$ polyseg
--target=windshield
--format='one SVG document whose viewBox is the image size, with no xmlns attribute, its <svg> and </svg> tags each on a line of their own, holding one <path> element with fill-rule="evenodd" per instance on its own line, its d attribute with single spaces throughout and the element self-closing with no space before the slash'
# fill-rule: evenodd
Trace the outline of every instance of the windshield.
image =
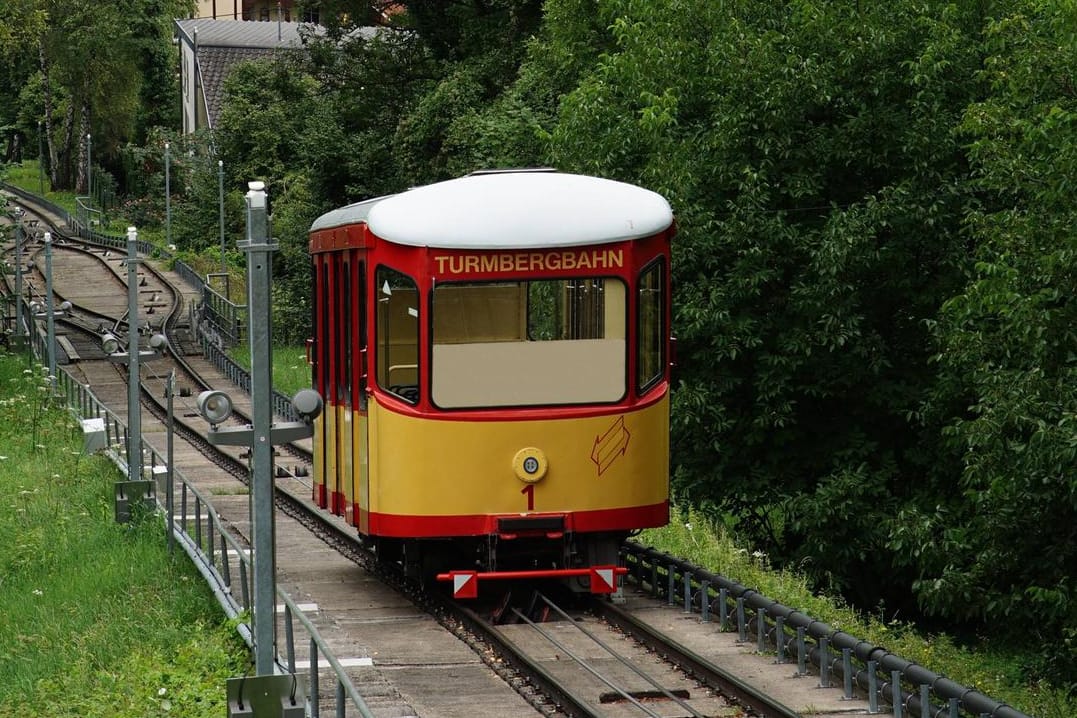
<svg viewBox="0 0 1077 718">
<path fill-rule="evenodd" d="M 437 406 L 450 408 L 605 403 L 617 401 L 625 395 L 625 358 L 626 294 L 623 282 L 615 278 L 573 278 L 514 282 L 447 283 L 437 286 L 433 295 L 433 330 L 432 399 Z"/>
</svg>

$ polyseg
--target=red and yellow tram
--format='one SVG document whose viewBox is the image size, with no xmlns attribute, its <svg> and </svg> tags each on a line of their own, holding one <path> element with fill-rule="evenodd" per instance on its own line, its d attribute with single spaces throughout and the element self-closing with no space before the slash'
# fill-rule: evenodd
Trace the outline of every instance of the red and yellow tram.
<svg viewBox="0 0 1077 718">
<path fill-rule="evenodd" d="M 668 202 L 655 192 L 611 180 L 546 171 L 483 172 L 344 207 L 321 216 L 309 230 L 315 291 L 312 355 L 314 385 L 327 404 L 315 432 L 314 500 L 354 525 L 384 559 L 401 561 L 417 576 L 448 569 L 479 579 L 504 575 L 579 575 L 592 567 L 616 565 L 618 544 L 631 531 L 668 522 L 670 294 L 670 243 L 675 227 Z"/>
</svg>

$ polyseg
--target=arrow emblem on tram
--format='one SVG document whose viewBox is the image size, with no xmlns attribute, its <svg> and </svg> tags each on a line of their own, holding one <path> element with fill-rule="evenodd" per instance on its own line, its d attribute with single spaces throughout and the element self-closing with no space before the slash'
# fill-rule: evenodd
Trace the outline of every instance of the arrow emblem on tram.
<svg viewBox="0 0 1077 718">
<path fill-rule="evenodd" d="M 617 458 L 625 454 L 630 437 L 630 433 L 625 426 L 624 417 L 620 416 L 603 434 L 596 436 L 591 454 L 591 459 L 596 465 L 599 475 L 602 475 Z"/>
</svg>

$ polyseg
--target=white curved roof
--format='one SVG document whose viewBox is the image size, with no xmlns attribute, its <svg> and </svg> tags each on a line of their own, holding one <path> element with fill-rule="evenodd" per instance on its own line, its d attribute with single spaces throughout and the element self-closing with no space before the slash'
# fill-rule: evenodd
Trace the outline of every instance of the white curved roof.
<svg viewBox="0 0 1077 718">
<path fill-rule="evenodd" d="M 385 199 L 380 197 L 363 201 L 332 210 L 319 217 L 312 225 L 310 231 L 314 231 L 342 226 L 366 220 L 371 206 Z"/>
<path fill-rule="evenodd" d="M 633 239 L 655 234 L 669 227 L 674 219 L 669 204 L 661 195 L 633 185 L 595 177 L 549 172 L 507 172 L 472 175 L 415 189 L 375 201 L 364 202 L 330 212 L 315 222 L 311 230 L 323 229 L 365 219 L 375 235 L 393 242 L 411 246 L 465 249 L 517 249 L 587 245 Z"/>
</svg>

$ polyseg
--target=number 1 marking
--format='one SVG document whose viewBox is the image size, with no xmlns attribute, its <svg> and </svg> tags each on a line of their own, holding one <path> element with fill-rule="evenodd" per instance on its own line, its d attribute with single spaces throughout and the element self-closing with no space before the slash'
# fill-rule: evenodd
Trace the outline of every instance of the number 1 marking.
<svg viewBox="0 0 1077 718">
<path fill-rule="evenodd" d="M 523 488 L 520 493 L 527 495 L 527 510 L 530 511 L 534 510 L 534 484 L 529 484 Z"/>
</svg>

